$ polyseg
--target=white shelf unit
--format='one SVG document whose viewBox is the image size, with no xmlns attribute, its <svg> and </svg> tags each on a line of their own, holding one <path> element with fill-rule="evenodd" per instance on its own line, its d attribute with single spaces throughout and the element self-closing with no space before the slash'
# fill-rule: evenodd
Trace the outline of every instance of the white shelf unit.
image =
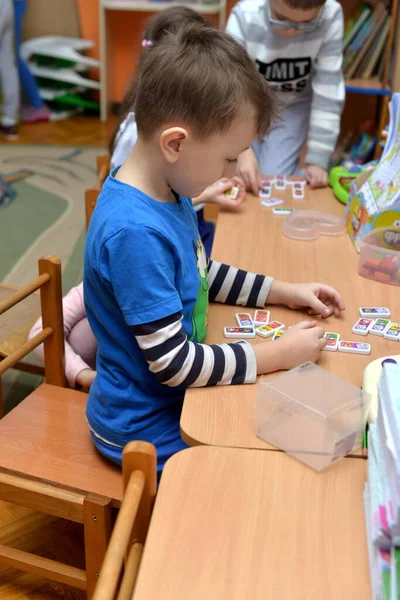
<svg viewBox="0 0 400 600">
<path fill-rule="evenodd" d="M 152 12 L 159 12 L 173 6 L 186 6 L 203 14 L 214 15 L 219 15 L 219 26 L 221 29 L 224 27 L 226 15 L 226 0 L 220 0 L 220 2 L 202 3 L 192 3 L 163 1 L 119 0 L 99 0 L 100 42 L 100 117 L 102 122 L 106 122 L 108 115 L 108 84 L 107 80 L 108 64 L 108 46 L 107 15 L 108 11 Z"/>
</svg>

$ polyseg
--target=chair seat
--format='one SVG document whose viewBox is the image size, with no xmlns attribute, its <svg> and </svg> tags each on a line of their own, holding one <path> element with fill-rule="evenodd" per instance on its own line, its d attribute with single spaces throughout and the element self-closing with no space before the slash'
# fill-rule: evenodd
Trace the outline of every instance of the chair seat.
<svg viewBox="0 0 400 600">
<path fill-rule="evenodd" d="M 46 384 L 42 384 L 15 408 L 0 421 L 0 471 L 22 473 L 26 477 L 42 480 L 86 492 L 114 499 L 114 504 L 118 506 L 123 496 L 123 489 L 121 469 L 101 456 L 96 449 L 92 441 L 85 415 L 87 394 L 73 390 Z"/>
<path fill-rule="evenodd" d="M 0 357 L 6 357 L 26 342 L 30 330 L 40 314 L 40 295 L 35 293 L 7 311 L 8 312 L 0 317 Z M 0 302 L 4 300 L 18 289 L 4 284 L 0 284 Z"/>
</svg>

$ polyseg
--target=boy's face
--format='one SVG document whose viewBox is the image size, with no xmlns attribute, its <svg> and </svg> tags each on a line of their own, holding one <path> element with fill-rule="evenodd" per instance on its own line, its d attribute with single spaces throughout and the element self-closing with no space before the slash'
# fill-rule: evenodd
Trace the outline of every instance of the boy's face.
<svg viewBox="0 0 400 600">
<path fill-rule="evenodd" d="M 272 21 L 272 25 L 276 33 L 282 37 L 288 39 L 314 29 L 318 19 L 324 1 L 321 1 L 321 6 L 309 9 L 303 9 L 293 8 L 288 4 L 286 0 L 269 0 L 269 15 Z M 301 28 L 289 27 L 290 24 L 303 26 Z M 280 22 L 285 26 L 280 26 L 275 22 Z"/>
<path fill-rule="evenodd" d="M 177 153 L 176 158 L 170 165 L 168 169 L 168 181 L 173 190 L 181 195 L 192 198 L 198 197 L 207 187 L 223 177 L 231 178 L 235 175 L 237 159 L 240 154 L 249 147 L 256 136 L 256 127 L 254 118 L 236 118 L 226 132 L 221 134 L 215 134 L 204 140 L 200 140 L 184 129 L 180 130 L 188 132 L 187 138 L 182 140 L 179 147 L 175 145 L 175 149 Z"/>
</svg>

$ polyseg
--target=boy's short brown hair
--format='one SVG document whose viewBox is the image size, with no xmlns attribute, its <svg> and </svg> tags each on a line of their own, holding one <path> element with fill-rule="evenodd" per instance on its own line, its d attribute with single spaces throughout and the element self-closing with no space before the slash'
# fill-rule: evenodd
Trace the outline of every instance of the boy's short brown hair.
<svg viewBox="0 0 400 600">
<path fill-rule="evenodd" d="M 308 10 L 316 8 L 321 8 L 326 2 L 326 0 L 285 0 L 286 4 L 292 8 L 293 9 Z"/>
<path fill-rule="evenodd" d="M 275 100 L 268 84 L 257 71 L 255 64 L 241 45 L 228 35 L 210 27 L 198 24 L 189 24 L 182 27 L 177 33 L 165 35 L 160 43 L 148 49 L 142 61 L 135 103 L 135 116 L 139 135 L 149 137 L 161 126 L 168 123 L 181 124 L 188 127 L 196 136 L 203 139 L 213 134 L 225 132 L 237 116 L 251 107 L 255 114 L 257 135 L 263 136 L 268 130 L 275 115 Z"/>
</svg>

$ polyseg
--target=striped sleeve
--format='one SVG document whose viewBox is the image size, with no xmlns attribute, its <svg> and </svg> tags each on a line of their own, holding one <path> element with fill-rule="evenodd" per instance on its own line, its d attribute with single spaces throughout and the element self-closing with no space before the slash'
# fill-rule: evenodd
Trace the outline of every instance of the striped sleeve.
<svg viewBox="0 0 400 600">
<path fill-rule="evenodd" d="M 249 272 L 229 266 L 214 260 L 210 260 L 208 268 L 209 298 L 210 302 L 217 302 L 232 305 L 238 305 L 250 307 L 264 307 L 274 279 L 273 278 Z"/>
<path fill-rule="evenodd" d="M 335 2 L 336 10 L 331 18 L 323 45 L 315 61 L 312 79 L 313 98 L 312 100 L 307 153 L 305 160 L 306 164 L 317 165 L 324 169 L 328 168 L 329 161 L 336 144 L 340 129 L 340 119 L 345 96 L 345 86 L 342 71 L 343 47 L 343 13 L 340 5 Z"/>
<path fill-rule="evenodd" d="M 155 375 L 159 382 L 171 387 L 181 386 L 186 387 L 201 387 L 213 385 L 221 385 L 254 383 L 256 379 L 256 359 L 253 348 L 248 344 L 237 344 L 206 345 L 188 341 L 182 325 L 182 314 L 178 312 L 165 318 L 145 324 L 134 326 L 133 332 L 151 372 Z"/>
</svg>

